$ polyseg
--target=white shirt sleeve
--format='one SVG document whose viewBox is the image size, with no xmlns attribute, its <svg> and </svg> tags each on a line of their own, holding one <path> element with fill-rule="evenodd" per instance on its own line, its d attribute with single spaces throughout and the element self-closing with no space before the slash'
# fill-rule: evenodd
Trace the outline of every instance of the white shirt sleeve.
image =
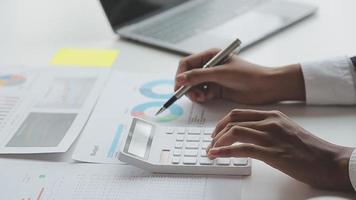
<svg viewBox="0 0 356 200">
<path fill-rule="evenodd" d="M 301 63 L 305 82 L 306 98 L 306 103 L 309 104 L 325 105 L 329 104 L 340 105 L 349 105 L 356 104 L 356 85 L 355 66 L 351 62 L 350 58 L 346 57 L 339 57 L 322 61 L 305 63 Z M 356 191 L 356 148 L 352 154 L 349 161 L 349 175 L 350 181 L 355 191 Z"/>
<path fill-rule="evenodd" d="M 314 62 L 310 62 L 302 63 L 302 69 L 304 77 L 305 84 L 306 98 L 306 103 L 316 105 L 351 105 L 356 104 L 355 70 L 350 58 L 345 56 L 343 57 L 338 57 L 321 61 Z"/>
<path fill-rule="evenodd" d="M 352 154 L 350 158 L 349 165 L 349 173 L 350 181 L 355 191 L 356 191 L 356 149 L 355 149 Z"/>
</svg>

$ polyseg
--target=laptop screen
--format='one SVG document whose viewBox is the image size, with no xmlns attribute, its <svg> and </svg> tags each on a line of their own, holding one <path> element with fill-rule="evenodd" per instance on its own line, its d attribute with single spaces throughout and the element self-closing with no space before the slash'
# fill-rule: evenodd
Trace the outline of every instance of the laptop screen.
<svg viewBox="0 0 356 200">
<path fill-rule="evenodd" d="M 121 27 L 125 25 L 133 23 L 148 16 L 158 13 L 188 1 L 189 0 L 100 0 L 101 3 L 113 29 L 116 30 Z"/>
</svg>

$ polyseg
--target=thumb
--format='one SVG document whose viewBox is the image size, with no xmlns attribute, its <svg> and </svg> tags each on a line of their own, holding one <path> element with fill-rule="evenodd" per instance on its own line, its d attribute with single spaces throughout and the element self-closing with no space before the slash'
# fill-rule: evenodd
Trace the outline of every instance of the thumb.
<svg viewBox="0 0 356 200">
<path fill-rule="evenodd" d="M 202 68 L 190 70 L 183 73 L 177 75 L 176 80 L 178 84 L 183 85 L 193 85 L 191 86 L 202 84 L 200 83 L 213 82 L 217 82 L 219 74 L 219 67 L 210 67 L 212 68 L 208 68 L 202 69 Z"/>
</svg>

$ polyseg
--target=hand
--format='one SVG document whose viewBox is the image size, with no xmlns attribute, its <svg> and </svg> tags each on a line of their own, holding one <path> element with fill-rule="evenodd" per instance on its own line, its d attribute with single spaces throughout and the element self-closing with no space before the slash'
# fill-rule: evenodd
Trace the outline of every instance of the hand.
<svg viewBox="0 0 356 200">
<path fill-rule="evenodd" d="M 232 56 L 227 62 L 219 66 L 206 69 L 201 69 L 201 67 L 220 51 L 216 49 L 212 49 L 198 54 L 189 56 L 181 60 L 176 75 L 175 90 L 184 85 L 190 85 L 195 86 L 186 94 L 192 101 L 203 102 L 213 99 L 221 98 L 234 101 L 245 104 L 257 104 L 270 103 L 285 100 L 299 100 L 304 101 L 305 97 L 304 81 L 300 65 L 299 64 L 276 68 L 265 67 L 256 64 L 250 63 L 236 56 Z M 202 86 L 207 86 L 206 88 Z"/>
<path fill-rule="evenodd" d="M 219 122 L 212 136 L 213 140 L 211 145 L 208 150 L 208 157 L 212 159 L 219 157 L 249 157 L 258 159 L 294 178 L 298 180 L 313 186 L 326 189 L 352 190 L 352 186 L 349 179 L 348 170 L 348 163 L 353 149 L 351 148 L 340 146 L 327 142 L 313 135 L 296 124 L 285 115 L 277 111 L 267 111 L 239 110 L 237 109 L 232 111 Z M 239 142 L 242 144 L 233 144 Z"/>
</svg>

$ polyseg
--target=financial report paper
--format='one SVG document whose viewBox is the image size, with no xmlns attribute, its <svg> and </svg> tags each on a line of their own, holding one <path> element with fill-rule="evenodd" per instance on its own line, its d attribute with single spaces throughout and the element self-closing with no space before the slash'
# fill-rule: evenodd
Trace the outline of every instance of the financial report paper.
<svg viewBox="0 0 356 200">
<path fill-rule="evenodd" d="M 156 117 L 154 115 L 157 111 L 172 94 L 174 85 L 174 81 L 166 74 L 135 74 L 119 72 L 113 72 L 87 124 L 80 137 L 79 141 L 73 154 L 72 158 L 79 161 L 99 163 L 121 163 L 117 158 L 120 142 L 120 138 L 130 125 L 132 117 L 139 117 L 163 126 L 197 126 L 214 127 L 218 120 L 234 107 L 233 103 L 223 102 L 211 102 L 209 104 L 199 104 L 191 102 L 188 98 L 184 97 L 180 99 L 163 113 Z"/>
<path fill-rule="evenodd" d="M 237 177 L 222 178 L 198 176 L 194 177 L 166 175 L 158 175 L 150 174 L 137 168 L 128 165 L 96 164 L 60 163 L 9 161 L 0 161 L 0 184 L 2 191 L 0 195 L 1 199 L 14 199 L 61 200 L 65 199 L 78 200 L 143 200 L 141 199 L 150 200 L 213 200 L 217 199 L 232 200 L 238 200 L 241 196 L 241 180 Z"/>
<path fill-rule="evenodd" d="M 63 152 L 67 151 L 70 146 L 80 133 L 86 122 L 110 74 L 110 70 L 106 69 L 48 68 L 43 68 L 31 70 L 28 66 L 16 68 L 2 69 L 0 73 L 0 153 L 7 154 L 20 153 L 24 154 L 31 153 L 42 153 Z"/>
</svg>

